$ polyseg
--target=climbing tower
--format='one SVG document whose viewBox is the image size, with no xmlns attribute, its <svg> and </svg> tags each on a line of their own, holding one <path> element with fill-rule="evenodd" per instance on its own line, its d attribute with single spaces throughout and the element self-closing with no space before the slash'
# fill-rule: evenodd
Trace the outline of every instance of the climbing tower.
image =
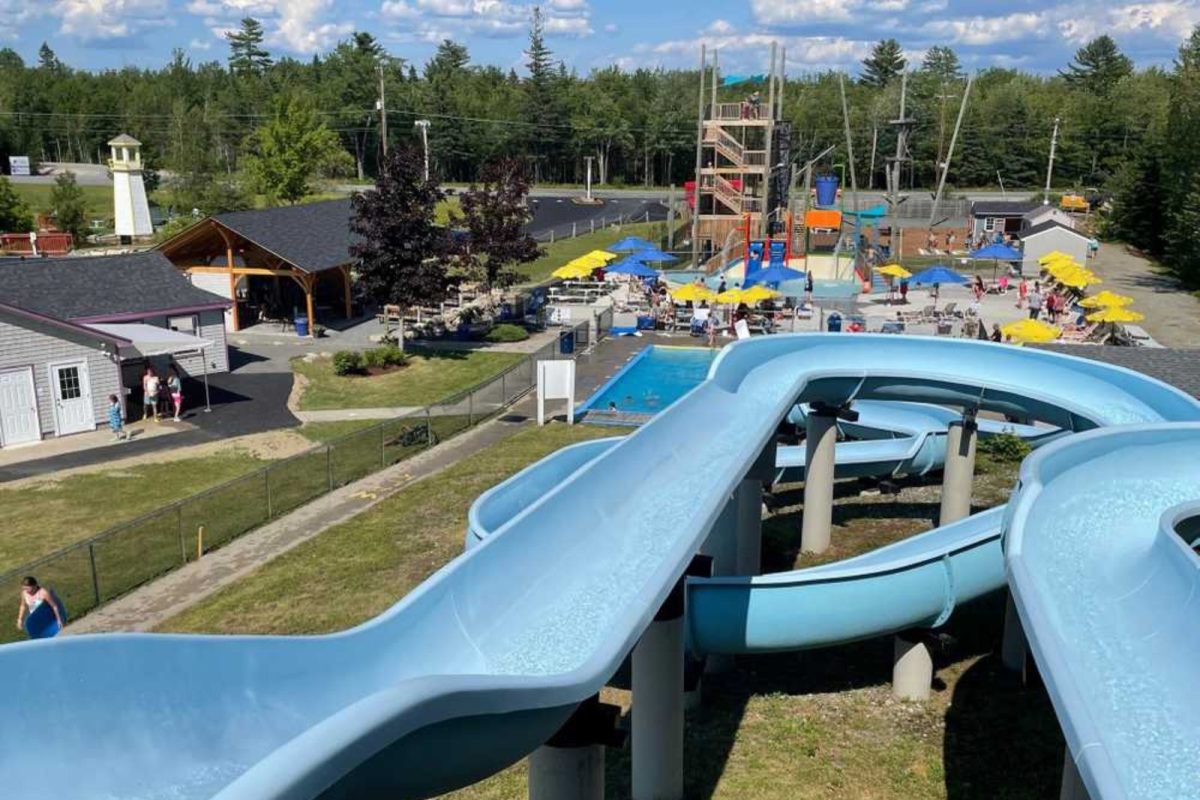
<svg viewBox="0 0 1200 800">
<path fill-rule="evenodd" d="M 696 179 L 688 190 L 693 212 L 692 245 L 693 264 L 711 271 L 744 251 L 749 241 L 784 235 L 790 179 L 790 129 L 782 120 L 785 56 L 778 58 L 776 44 L 771 44 L 769 74 L 749 76 L 720 75 L 715 50 L 710 64 L 702 47 L 696 158 Z"/>
</svg>

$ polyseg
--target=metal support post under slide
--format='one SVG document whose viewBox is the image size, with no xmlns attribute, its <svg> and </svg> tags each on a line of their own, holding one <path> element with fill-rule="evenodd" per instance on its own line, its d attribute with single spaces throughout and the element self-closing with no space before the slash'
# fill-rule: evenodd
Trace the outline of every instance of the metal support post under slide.
<svg viewBox="0 0 1200 800">
<path fill-rule="evenodd" d="M 723 510 L 714 525 L 701 549 L 702 553 L 712 557 L 712 573 L 714 577 L 738 575 L 739 527 L 739 498 L 741 494 L 740 488 L 727 501 Z M 727 655 L 707 655 L 705 659 L 705 674 L 717 674 L 732 671 L 734 664 L 734 657 Z"/>
<path fill-rule="evenodd" d="M 924 637 L 920 631 L 909 631 L 894 636 L 893 694 L 897 699 L 924 701 L 930 697 L 933 674 L 932 658 Z"/>
<path fill-rule="evenodd" d="M 685 578 L 681 576 L 634 649 L 632 655 L 632 800 L 682 800 L 683 790 L 684 659 Z M 684 574 L 711 575 L 711 559 L 698 555 Z"/>
<path fill-rule="evenodd" d="M 735 494 L 737 521 L 736 562 L 736 575 L 753 576 L 761 574 L 762 500 L 763 491 L 761 481 L 755 477 L 742 479 Z"/>
<path fill-rule="evenodd" d="M 603 800 L 605 783 L 605 746 L 622 747 L 627 735 L 616 727 L 621 708 L 613 705 L 600 703 L 598 695 L 586 700 L 551 739 L 530 756 L 528 786 L 530 800 Z"/>
<path fill-rule="evenodd" d="M 1023 684 L 1027 677 L 1028 647 L 1021 621 L 1010 591 L 1006 598 L 1006 603 L 1001 653 L 1002 664 L 1009 670 L 1019 673 Z"/>
<path fill-rule="evenodd" d="M 1082 780 L 1069 748 L 1065 749 L 1061 789 L 1059 800 L 1089 800 L 1089 794 Z"/>
<path fill-rule="evenodd" d="M 943 526 L 969 516 L 970 512 L 976 454 L 977 424 L 973 413 L 966 413 L 962 419 L 953 422 L 948 426 L 939 519 L 939 525 Z"/>
<path fill-rule="evenodd" d="M 822 553 L 828 549 L 831 536 L 834 476 L 835 472 L 835 446 L 837 438 L 837 410 L 813 405 L 807 416 L 805 478 L 802 522 L 801 551 L 808 553 Z"/>
</svg>

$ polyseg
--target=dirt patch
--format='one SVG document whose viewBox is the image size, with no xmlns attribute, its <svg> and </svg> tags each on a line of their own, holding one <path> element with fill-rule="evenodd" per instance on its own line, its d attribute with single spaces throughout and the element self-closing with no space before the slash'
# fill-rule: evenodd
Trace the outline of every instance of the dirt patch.
<svg viewBox="0 0 1200 800">
<path fill-rule="evenodd" d="M 125 471 L 132 467 L 205 457 L 224 453 L 239 452 L 258 460 L 276 460 L 286 458 L 312 448 L 314 443 L 294 430 L 277 430 L 226 439 L 194 446 L 160 451 L 56 472 L 12 481 L 5 484 L 6 489 L 34 488 L 41 489 L 53 488 L 64 478 L 75 475 L 102 472 L 111 477 L 136 477 L 135 473 Z"/>
</svg>

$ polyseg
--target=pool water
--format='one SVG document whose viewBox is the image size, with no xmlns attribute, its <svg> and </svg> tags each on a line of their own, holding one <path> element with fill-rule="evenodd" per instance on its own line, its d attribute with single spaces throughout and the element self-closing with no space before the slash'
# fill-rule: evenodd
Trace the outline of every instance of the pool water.
<svg viewBox="0 0 1200 800">
<path fill-rule="evenodd" d="M 581 411 L 611 411 L 655 415 L 677 400 L 705 379 L 711 364 L 720 350 L 707 348 L 669 347 L 651 345 L 644 350 L 601 387 L 582 407 Z"/>
</svg>

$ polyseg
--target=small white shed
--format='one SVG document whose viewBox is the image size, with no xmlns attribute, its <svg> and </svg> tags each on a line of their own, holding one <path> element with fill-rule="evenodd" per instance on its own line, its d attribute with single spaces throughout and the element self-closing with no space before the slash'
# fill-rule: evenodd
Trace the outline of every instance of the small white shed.
<svg viewBox="0 0 1200 800">
<path fill-rule="evenodd" d="M 1085 264 L 1089 250 L 1089 237 L 1054 220 L 1049 220 L 1024 230 L 1020 236 L 1023 247 L 1022 273 L 1027 276 L 1036 276 L 1040 270 L 1039 258 L 1055 250 L 1068 254 L 1081 264 Z"/>
</svg>

